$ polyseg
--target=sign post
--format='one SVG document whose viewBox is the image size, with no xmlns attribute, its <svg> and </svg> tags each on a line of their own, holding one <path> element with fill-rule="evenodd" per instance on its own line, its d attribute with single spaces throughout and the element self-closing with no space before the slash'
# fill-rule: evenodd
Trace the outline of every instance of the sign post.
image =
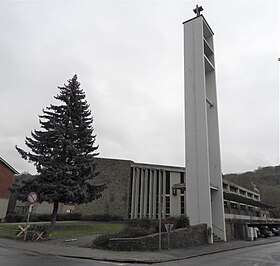
<svg viewBox="0 0 280 266">
<path fill-rule="evenodd" d="M 168 234 L 168 249 L 170 249 L 170 233 L 174 225 L 175 224 L 165 224 L 165 227 Z"/>
<path fill-rule="evenodd" d="M 36 202 L 38 198 L 37 193 L 33 192 L 30 192 L 27 197 L 27 201 L 30 203 L 32 203 L 29 206 L 27 220 L 26 225 L 26 229 L 24 233 L 24 241 L 26 241 L 27 233 L 29 225 L 27 224 L 29 224 L 30 216 L 32 212 L 33 206 L 34 206 L 33 203 L 35 203 Z"/>
</svg>

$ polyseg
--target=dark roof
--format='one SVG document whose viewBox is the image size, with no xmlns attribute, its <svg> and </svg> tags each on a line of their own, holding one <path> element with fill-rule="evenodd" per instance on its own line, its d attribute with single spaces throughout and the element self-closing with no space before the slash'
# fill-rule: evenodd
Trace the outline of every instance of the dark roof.
<svg viewBox="0 0 280 266">
<path fill-rule="evenodd" d="M 274 208 L 273 206 L 266 204 L 262 202 L 253 200 L 236 194 L 231 193 L 223 192 L 224 198 L 224 200 L 234 201 L 240 203 L 241 203 L 258 207 L 267 209 L 271 209 Z"/>
<path fill-rule="evenodd" d="M 0 162 L 1 162 L 7 167 L 15 174 L 19 174 L 20 173 L 16 170 L 10 165 L 1 157 L 0 158 Z"/>
</svg>

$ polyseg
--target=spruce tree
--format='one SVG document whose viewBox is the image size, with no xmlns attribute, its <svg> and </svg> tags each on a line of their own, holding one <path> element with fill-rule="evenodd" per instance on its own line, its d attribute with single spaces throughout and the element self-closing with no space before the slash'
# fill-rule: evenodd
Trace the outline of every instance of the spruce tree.
<svg viewBox="0 0 280 266">
<path fill-rule="evenodd" d="M 93 133 L 93 119 L 89 109 L 89 105 L 85 99 L 85 94 L 81 88 L 76 75 L 66 84 L 59 88 L 59 94 L 53 98 L 60 101 L 61 105 L 51 105 L 43 110 L 43 115 L 39 115 L 39 122 L 42 130 L 35 130 L 31 133 L 31 137 L 26 137 L 25 145 L 32 151 L 26 151 L 16 146 L 16 148 L 22 157 L 35 165 L 38 175 L 32 180 L 26 182 L 14 191 L 20 199 L 25 200 L 28 193 L 32 191 L 37 192 L 39 202 L 47 202 L 53 204 L 51 227 L 55 224 L 56 220 L 59 203 L 70 204 L 80 204 L 92 201 L 100 196 L 106 185 L 93 185 L 91 181 L 97 175 L 94 162 L 98 147 L 94 145 L 96 137 Z"/>
</svg>

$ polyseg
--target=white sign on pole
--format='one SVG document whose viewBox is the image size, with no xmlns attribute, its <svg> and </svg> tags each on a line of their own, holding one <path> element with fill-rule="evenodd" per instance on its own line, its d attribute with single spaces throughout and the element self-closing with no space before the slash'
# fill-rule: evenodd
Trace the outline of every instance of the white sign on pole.
<svg viewBox="0 0 280 266">
<path fill-rule="evenodd" d="M 36 192 L 30 192 L 27 197 L 28 202 L 33 203 L 35 203 L 37 201 L 38 197 Z"/>
</svg>

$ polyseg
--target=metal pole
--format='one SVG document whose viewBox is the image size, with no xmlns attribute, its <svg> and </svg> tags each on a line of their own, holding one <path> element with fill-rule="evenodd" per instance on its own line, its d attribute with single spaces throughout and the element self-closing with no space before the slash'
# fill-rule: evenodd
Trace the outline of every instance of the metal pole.
<svg viewBox="0 0 280 266">
<path fill-rule="evenodd" d="M 26 228 L 24 236 L 24 241 L 26 241 L 28 226 L 30 217 L 32 210 L 33 205 L 30 205 L 28 211 L 27 221 L 26 224 Z"/>
<path fill-rule="evenodd" d="M 167 235 L 168 233 L 168 249 L 170 249 L 170 231 L 168 231 Z"/>
</svg>

